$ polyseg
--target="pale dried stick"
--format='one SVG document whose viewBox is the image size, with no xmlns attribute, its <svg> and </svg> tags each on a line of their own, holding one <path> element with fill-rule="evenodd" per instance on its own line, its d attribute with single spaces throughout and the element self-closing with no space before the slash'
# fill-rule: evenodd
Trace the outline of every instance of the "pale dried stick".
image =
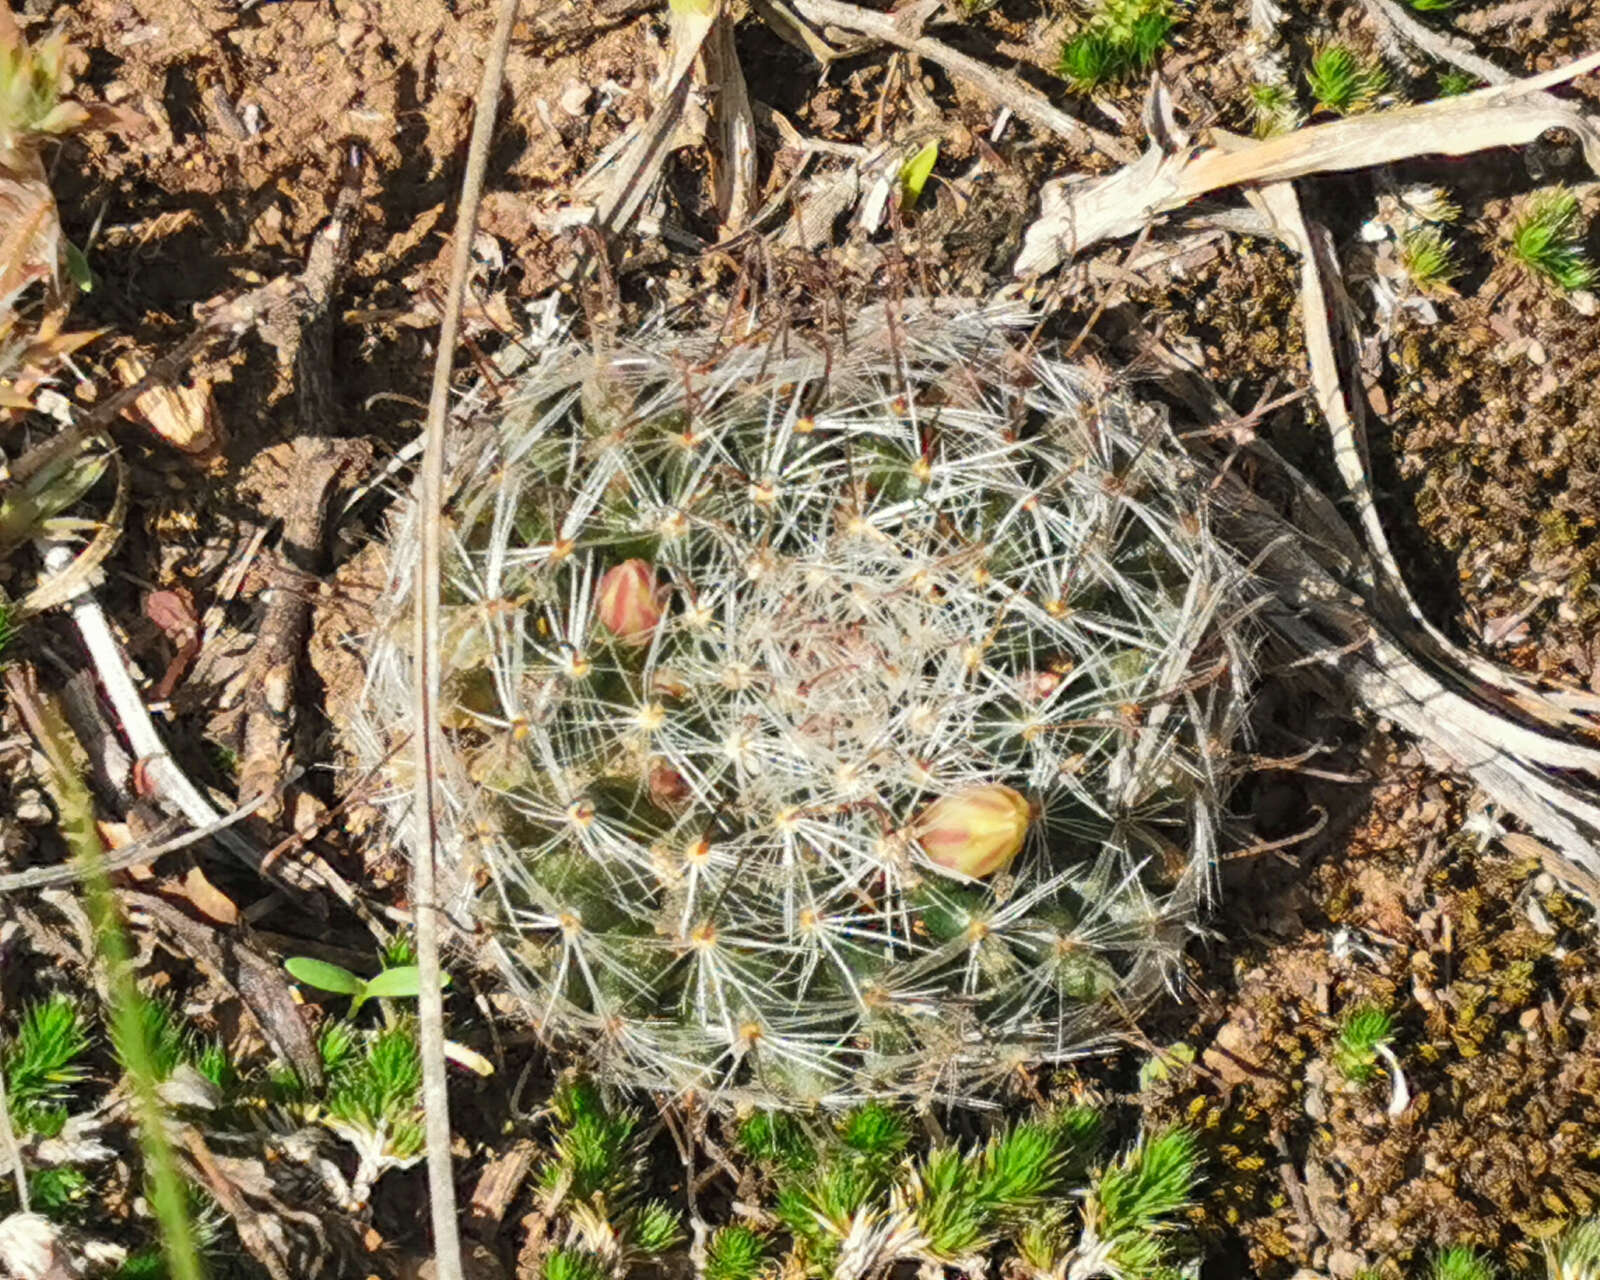
<svg viewBox="0 0 1600 1280">
<path fill-rule="evenodd" d="M 154 790 L 194 828 L 216 827 L 220 816 L 207 798 L 179 767 L 161 738 L 123 660 L 121 648 L 97 599 L 83 582 L 67 607 L 135 758 Z M 256 860 L 252 846 L 230 829 L 220 826 L 215 833 L 219 844 L 252 865 Z M 73 564 L 76 555 L 69 545 L 50 544 L 44 556 L 46 569 L 53 574 L 62 573 Z"/>
<path fill-rule="evenodd" d="M 151 839 L 141 840 L 106 856 L 103 869 L 109 873 L 152 862 L 169 853 L 178 851 L 214 837 L 217 833 L 246 819 L 257 812 L 265 797 L 256 797 L 207 825 L 172 836 L 178 825 L 178 819 L 169 819 L 152 835 L 159 843 L 151 843 Z M 0 895 L 26 889 L 41 888 L 79 881 L 88 873 L 72 863 L 58 866 L 37 867 L 0 876 Z M 304 771 L 296 769 L 285 780 L 285 785 L 293 784 Z"/>
<path fill-rule="evenodd" d="M 930 37 L 911 34 L 898 26 L 891 15 L 835 0 L 790 0 L 793 10 L 812 23 L 832 25 L 867 36 L 906 51 L 936 65 L 958 79 L 964 80 L 1013 113 L 1044 129 L 1124 162 L 1133 159 L 1132 149 L 1124 141 L 1090 126 L 1061 110 L 1022 81 Z"/>
<path fill-rule="evenodd" d="M 1516 77 L 1477 53 L 1464 41 L 1447 32 L 1437 31 L 1425 25 L 1392 0 L 1364 0 L 1364 6 L 1378 27 L 1391 41 L 1407 45 L 1439 61 L 1466 71 L 1491 85 L 1511 83 Z"/>
<path fill-rule="evenodd" d="M 139 768 L 159 800 L 196 828 L 214 828 L 218 844 L 260 873 L 265 873 L 264 858 L 252 842 L 232 830 L 198 787 L 190 780 L 167 749 L 132 678 L 106 616 L 92 592 L 89 576 L 74 580 L 67 607 Z M 390 935 L 348 883 L 322 857 L 309 852 L 278 874 L 293 888 L 304 892 L 320 887 L 330 891 L 366 924 L 381 942 L 386 942 Z M 79 562 L 69 545 L 47 542 L 44 560 L 54 582 Z"/>
<path fill-rule="evenodd" d="M 1045 273 L 1104 239 L 1135 234 L 1151 220 L 1217 190 L 1377 166 L 1426 155 L 1466 155 L 1495 148 L 1527 144 L 1554 127 L 1575 133 L 1592 170 L 1600 174 L 1600 126 L 1573 103 L 1555 98 L 1547 90 L 1600 68 L 1600 52 L 1544 73 L 1456 97 L 1342 119 L 1251 142 L 1242 148 L 1151 145 L 1138 160 L 1111 174 L 1090 179 L 1074 174 L 1048 181 L 1042 189 L 1040 215 L 1028 230 L 1012 273 L 1021 279 Z"/>
<path fill-rule="evenodd" d="M 0 1071 L 0 1154 L 8 1163 L 15 1177 L 18 1202 L 20 1213 L 27 1215 L 30 1211 L 29 1192 L 21 1152 L 9 1114 L 9 1101 L 5 1086 L 4 1073 Z"/>
<path fill-rule="evenodd" d="M 419 969 L 419 1047 L 423 1072 L 423 1095 L 436 1280 L 463 1280 L 452 1165 L 439 952 L 439 904 L 435 861 L 438 841 L 437 758 L 442 754 L 438 713 L 441 679 L 437 644 L 441 581 L 441 529 L 445 435 L 452 369 L 478 211 L 499 96 L 518 0 L 500 0 L 497 22 L 483 70 L 455 229 L 451 268 L 436 354 L 419 480 L 420 527 L 414 616 L 415 696 L 417 804 L 411 885 Z"/>
</svg>

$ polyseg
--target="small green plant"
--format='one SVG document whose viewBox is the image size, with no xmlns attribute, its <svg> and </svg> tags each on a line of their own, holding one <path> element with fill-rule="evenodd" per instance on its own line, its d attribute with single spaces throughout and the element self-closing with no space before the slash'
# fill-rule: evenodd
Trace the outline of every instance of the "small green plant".
<svg viewBox="0 0 1600 1280">
<path fill-rule="evenodd" d="M 318 1042 L 327 1077 L 326 1097 L 318 1117 L 356 1151 L 360 1164 L 350 1184 L 349 1199 L 352 1205 L 364 1204 L 376 1179 L 389 1168 L 408 1168 L 423 1157 L 425 1144 L 421 1098 L 422 1073 L 414 1023 L 403 1018 L 375 1032 L 363 1034 L 346 1024 L 325 1028 Z"/>
<path fill-rule="evenodd" d="M 1288 85 L 1278 81 L 1258 81 L 1251 84 L 1249 90 L 1250 109 L 1256 135 L 1265 138 L 1297 128 L 1301 120 L 1301 113 L 1293 91 Z"/>
<path fill-rule="evenodd" d="M 382 969 L 387 970 L 412 966 L 418 962 L 414 939 L 410 934 L 402 932 L 394 935 L 382 949 L 381 954 Z"/>
<path fill-rule="evenodd" d="M 1349 46 L 1340 42 L 1330 42 L 1316 50 L 1306 74 L 1306 82 L 1318 106 L 1341 116 L 1367 109 L 1388 85 L 1388 76 L 1381 64 L 1374 59 L 1361 56 Z"/>
<path fill-rule="evenodd" d="M 298 981 L 320 990 L 352 997 L 348 1016 L 353 1019 L 368 999 L 404 999 L 417 997 L 420 991 L 420 970 L 412 963 L 384 968 L 371 979 L 364 979 L 340 965 L 305 956 L 295 956 L 285 961 L 285 969 Z M 441 986 L 448 986 L 450 977 L 441 974 Z M 404 944 L 407 949 L 396 954 L 410 955 L 409 944 Z"/>
<path fill-rule="evenodd" d="M 875 1102 L 857 1106 L 812 1146 L 746 1120 L 738 1132 L 741 1148 L 780 1153 L 785 1164 L 763 1163 L 774 1184 L 774 1213 L 792 1239 L 786 1273 L 831 1274 L 847 1254 L 869 1272 L 885 1271 L 900 1261 L 948 1267 L 976 1267 L 988 1249 L 1004 1240 L 1014 1241 L 1039 1272 L 1061 1271 L 1093 1245 L 1097 1222 L 1112 1232 L 1120 1249 L 1129 1230 L 1160 1236 L 1162 1171 L 1172 1164 L 1163 1154 L 1174 1144 L 1187 1156 L 1193 1174 L 1193 1148 L 1187 1137 L 1166 1137 L 1091 1177 L 1090 1166 L 1103 1134 L 1103 1117 L 1092 1108 L 1070 1107 L 1009 1125 L 984 1142 L 967 1148 L 949 1143 L 907 1159 L 913 1129 L 901 1113 Z M 1068 1192 L 1087 1179 L 1099 1219 L 1075 1213 L 1080 1200 Z M 1151 1195 L 1124 1187 L 1142 1169 L 1155 1170 Z M 1192 1178 L 1182 1183 L 1180 1201 L 1190 1193 Z"/>
<path fill-rule="evenodd" d="M 560 1082 L 551 1100 L 551 1153 L 536 1175 L 550 1203 L 564 1207 L 572 1240 L 624 1262 L 657 1258 L 683 1239 L 680 1215 L 663 1201 L 641 1198 L 647 1181 L 646 1144 L 639 1132 L 639 1113 L 614 1106 L 591 1080 L 574 1076 Z"/>
<path fill-rule="evenodd" d="M 1563 186 L 1534 193 L 1513 225 L 1510 250 L 1513 257 L 1534 274 L 1567 291 L 1586 289 L 1595 284 L 1600 275 L 1584 250 L 1582 240 L 1582 218 L 1576 195 Z"/>
<path fill-rule="evenodd" d="M 838 1135 L 844 1146 L 869 1161 L 886 1162 L 896 1159 L 905 1149 L 911 1137 L 910 1125 L 903 1115 L 887 1105 L 874 1102 L 865 1104 L 848 1113 L 839 1126 Z"/>
<path fill-rule="evenodd" d="M 1437 78 L 1439 97 L 1457 96 L 1471 92 L 1483 86 L 1483 81 L 1471 73 L 1453 69 L 1446 69 L 1439 72 Z"/>
<path fill-rule="evenodd" d="M 1460 272 L 1453 241 L 1440 227 L 1432 225 L 1422 225 L 1402 233 L 1399 240 L 1400 257 L 1405 270 L 1419 290 L 1425 293 L 1434 293 L 1446 290 L 1450 283 Z"/>
<path fill-rule="evenodd" d="M 906 211 L 914 209 L 938 159 L 940 147 L 938 139 L 934 139 L 923 146 L 903 164 L 900 173 L 900 208 Z"/>
<path fill-rule="evenodd" d="M 172 1004 L 167 999 L 141 996 L 137 1003 L 137 1024 L 144 1043 L 148 1047 L 149 1061 L 157 1081 L 164 1081 L 170 1077 L 177 1066 L 189 1056 L 190 1035 Z M 126 1069 L 129 1058 L 126 1029 L 112 1029 L 112 1047 L 119 1063 Z"/>
<path fill-rule="evenodd" d="M 1456 0 L 1408 0 L 1410 7 L 1414 10 L 1421 13 L 1432 13 L 1447 12 L 1455 7 Z"/>
<path fill-rule="evenodd" d="M 574 1078 L 562 1083 L 551 1100 L 550 1109 L 555 1121 L 552 1138 L 553 1154 L 540 1171 L 540 1182 L 549 1189 L 564 1185 L 571 1196 L 587 1201 L 598 1195 L 615 1198 L 626 1194 L 637 1177 L 642 1157 L 633 1140 L 640 1120 L 637 1111 L 609 1106 L 596 1084 L 584 1078 Z"/>
<path fill-rule="evenodd" d="M 91 1184 L 88 1175 L 80 1168 L 70 1165 L 58 1165 L 29 1170 L 27 1178 L 30 1201 L 33 1210 L 51 1218 L 58 1219 L 69 1215 L 89 1198 Z"/>
<path fill-rule="evenodd" d="M 237 1073 L 225 1048 L 214 1038 L 203 1035 L 187 1023 L 171 1000 L 163 996 L 149 997 L 141 994 L 136 1005 L 139 1033 L 149 1055 L 149 1064 L 158 1082 L 169 1080 L 181 1064 L 190 1067 L 226 1093 L 237 1081 Z M 121 1030 L 113 1028 L 111 1042 L 118 1064 L 128 1069 L 129 1058 L 126 1027 Z"/>
<path fill-rule="evenodd" d="M 1176 20 L 1169 0 L 1106 0 L 1080 31 L 1064 43 L 1058 67 L 1059 74 L 1077 91 L 1086 92 L 1146 72 L 1154 65 L 1171 34 Z"/>
<path fill-rule="evenodd" d="M 611 1270 L 593 1253 L 579 1249 L 562 1248 L 554 1250 L 545 1258 L 543 1273 L 546 1280 L 611 1280 Z"/>
<path fill-rule="evenodd" d="M 1470 1246 L 1456 1245 L 1441 1250 L 1433 1257 L 1429 1270 L 1430 1280 L 1494 1280 L 1495 1267 L 1488 1257 Z"/>
<path fill-rule="evenodd" d="M 1392 1016 L 1382 1008 L 1372 1004 L 1364 1004 L 1349 1012 L 1341 1023 L 1333 1044 L 1330 1056 L 1334 1066 L 1346 1079 L 1356 1084 L 1365 1084 L 1372 1080 L 1376 1072 L 1380 1047 L 1387 1047 L 1393 1038 L 1394 1028 Z"/>
<path fill-rule="evenodd" d="M 167 1280 L 167 1270 L 164 1258 L 158 1249 L 142 1249 L 130 1253 L 113 1274 L 113 1280 Z"/>
<path fill-rule="evenodd" d="M 91 115 L 82 105 L 64 97 L 71 84 L 65 67 L 69 50 L 65 35 L 57 34 L 30 44 L 19 41 L 0 41 L 0 158 L 28 135 L 60 135 L 84 127 Z"/>
<path fill-rule="evenodd" d="M 1600 1280 L 1600 1217 L 1593 1217 L 1573 1225 L 1554 1240 L 1546 1243 L 1545 1255 L 1548 1280 Z"/>
<path fill-rule="evenodd" d="M 743 1223 L 720 1228 L 713 1236 L 708 1247 L 704 1275 L 706 1280 L 751 1280 L 760 1275 L 767 1265 L 770 1247 L 768 1240 L 762 1233 Z"/>
<path fill-rule="evenodd" d="M 90 1045 L 87 1024 L 77 1004 L 64 995 L 55 995 L 25 1008 L 15 1036 L 0 1054 L 0 1071 L 4 1077 L 6 1098 L 12 1122 L 21 1131 L 49 1137 L 59 1133 L 67 1118 L 65 1103 L 73 1088 L 84 1080 L 87 1071 L 78 1061 Z"/>
<path fill-rule="evenodd" d="M 1170 1130 L 1143 1141 L 1098 1179 L 1085 1203 L 1085 1239 L 1078 1247 L 1078 1254 L 1091 1253 L 1109 1259 L 1113 1275 L 1156 1275 L 1171 1262 L 1171 1233 L 1176 1225 L 1172 1217 L 1188 1204 L 1200 1175 L 1200 1164 L 1193 1135 L 1186 1130 Z"/>
<path fill-rule="evenodd" d="M 756 1111 L 742 1121 L 737 1132 L 738 1144 L 745 1154 L 760 1163 L 790 1171 L 800 1171 L 811 1167 L 817 1159 L 816 1147 L 799 1121 L 788 1112 Z"/>
</svg>

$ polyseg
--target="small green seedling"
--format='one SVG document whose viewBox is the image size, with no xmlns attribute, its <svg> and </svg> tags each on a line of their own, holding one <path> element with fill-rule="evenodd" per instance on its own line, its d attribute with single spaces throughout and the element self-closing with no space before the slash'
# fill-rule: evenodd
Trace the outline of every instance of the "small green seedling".
<svg viewBox="0 0 1600 1280">
<path fill-rule="evenodd" d="M 1460 271 L 1452 240 L 1438 226 L 1424 225 L 1401 234 L 1399 245 L 1401 262 L 1415 285 L 1424 293 L 1443 292 Z"/>
<path fill-rule="evenodd" d="M 1105 0 L 1081 31 L 1063 45 L 1057 72 L 1080 92 L 1090 91 L 1112 82 L 1150 71 L 1170 36 L 1175 23 L 1169 0 Z"/>
<path fill-rule="evenodd" d="M 1591 288 L 1600 278 L 1600 273 L 1584 251 L 1582 240 L 1581 213 L 1576 195 L 1562 186 L 1535 193 L 1512 228 L 1511 255 L 1535 274 L 1567 291 Z"/>
<path fill-rule="evenodd" d="M 1282 82 L 1257 81 L 1251 84 L 1249 90 L 1250 109 L 1256 135 L 1264 138 L 1295 129 L 1301 121 L 1301 112 L 1291 88 Z"/>
<path fill-rule="evenodd" d="M 402 999 L 415 998 L 420 994 L 421 976 L 418 966 L 408 965 L 386 968 L 370 979 L 364 979 L 339 965 L 305 956 L 295 956 L 285 961 L 285 969 L 298 981 L 319 990 L 352 997 L 348 1016 L 353 1018 L 368 999 Z M 441 974 L 441 987 L 449 986 L 449 975 Z"/>
<path fill-rule="evenodd" d="M 543 1272 L 545 1280 L 609 1280 L 611 1272 L 597 1256 L 584 1250 L 563 1248 L 554 1250 L 545 1258 Z"/>
<path fill-rule="evenodd" d="M 1140 1090 L 1148 1089 L 1153 1085 L 1176 1077 L 1196 1061 L 1196 1050 L 1186 1042 L 1176 1042 L 1154 1052 L 1141 1066 L 1139 1074 Z"/>
<path fill-rule="evenodd" d="M 931 174 L 939 156 L 939 141 L 935 139 L 925 145 L 903 164 L 900 174 L 900 208 L 904 211 L 914 209 Z"/>
<path fill-rule="evenodd" d="M 1393 1038 L 1394 1028 L 1392 1016 L 1377 1005 L 1367 1004 L 1358 1007 L 1345 1016 L 1335 1039 L 1330 1056 L 1334 1066 L 1348 1080 L 1356 1084 L 1365 1084 L 1372 1080 L 1376 1071 L 1380 1047 L 1387 1047 Z"/>
<path fill-rule="evenodd" d="M 0 1051 L 0 1069 L 12 1122 L 20 1131 L 52 1137 L 59 1133 L 67 1118 L 66 1102 L 72 1090 L 87 1077 L 87 1068 L 78 1061 L 89 1047 L 88 1025 L 76 1003 L 64 995 L 55 995 L 25 1008 L 15 1037 Z"/>
<path fill-rule="evenodd" d="M 1310 68 L 1306 71 L 1306 81 L 1318 106 L 1340 115 L 1350 114 L 1368 108 L 1388 84 L 1388 76 L 1381 64 L 1372 59 L 1364 58 L 1344 43 L 1332 42 L 1323 46 L 1314 54 Z"/>
<path fill-rule="evenodd" d="M 1478 77 L 1470 73 L 1453 69 L 1440 71 L 1437 78 L 1439 97 L 1459 96 L 1473 91 L 1483 86 L 1484 82 Z"/>
<path fill-rule="evenodd" d="M 704 1274 L 707 1280 L 754 1280 L 766 1267 L 769 1251 L 766 1236 L 744 1223 L 721 1227 L 713 1236 L 708 1247 Z"/>
<path fill-rule="evenodd" d="M 1440 1250 L 1434 1257 L 1429 1268 L 1429 1280 L 1494 1280 L 1495 1268 L 1490 1258 L 1469 1246 L 1459 1245 Z"/>
<path fill-rule="evenodd" d="M 84 294 L 93 292 L 96 279 L 85 252 L 69 241 L 63 240 L 63 258 L 68 276 L 76 287 Z"/>
<path fill-rule="evenodd" d="M 1409 0 L 1410 7 L 1417 12 L 1430 13 L 1447 12 L 1455 7 L 1456 0 Z"/>
</svg>

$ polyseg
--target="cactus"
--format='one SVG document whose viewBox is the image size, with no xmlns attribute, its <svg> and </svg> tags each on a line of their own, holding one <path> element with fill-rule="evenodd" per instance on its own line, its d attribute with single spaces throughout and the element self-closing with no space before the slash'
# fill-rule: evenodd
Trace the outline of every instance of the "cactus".
<svg viewBox="0 0 1600 1280">
<path fill-rule="evenodd" d="M 541 1028 L 587 1046 L 600 1070 L 623 1082 L 731 1101 L 840 1105 L 866 1096 L 966 1095 L 1020 1065 L 1084 1054 L 1162 986 L 1210 889 L 1220 804 L 1250 650 L 1241 571 L 1210 532 L 1203 484 L 1157 416 L 1075 367 L 1016 350 L 996 310 L 896 318 L 866 313 L 836 348 L 797 337 L 738 343 L 659 335 L 608 355 L 556 344 L 518 376 L 519 392 L 455 460 L 440 645 L 446 714 L 444 861 L 455 882 L 454 916 L 488 926 L 495 955 Z M 371 639 L 367 702 L 354 737 L 369 766 L 390 758 L 397 831 L 409 837 L 406 776 L 394 748 L 411 727 L 410 583 L 415 561 L 415 511 L 402 510 L 390 543 L 393 614 Z"/>
</svg>

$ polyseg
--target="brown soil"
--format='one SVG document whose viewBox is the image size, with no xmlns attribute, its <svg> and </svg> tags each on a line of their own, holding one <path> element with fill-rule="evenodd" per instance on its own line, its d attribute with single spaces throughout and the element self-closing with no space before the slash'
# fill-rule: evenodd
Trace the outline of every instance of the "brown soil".
<svg viewBox="0 0 1600 1280">
<path fill-rule="evenodd" d="M 1594 908 L 1561 888 L 1536 859 L 1510 857 L 1463 828 L 1472 792 L 1376 735 L 1364 752 L 1385 777 L 1362 806 L 1345 812 L 1325 857 L 1293 875 L 1239 871 L 1257 890 L 1233 895 L 1220 927 L 1232 941 L 1201 974 L 1202 1008 L 1177 1035 L 1199 1060 L 1146 1090 L 1149 1117 L 1197 1125 L 1214 1157 L 1201 1219 L 1213 1237 L 1240 1237 L 1255 1275 L 1288 1276 L 1304 1266 L 1346 1277 L 1368 1266 L 1406 1275 L 1444 1244 L 1484 1245 L 1508 1263 L 1530 1260 L 1532 1242 L 1600 1206 L 1600 1041 L 1592 1028 L 1600 987 Z M 1366 1004 L 1391 1013 L 1393 1046 L 1412 1100 L 1399 1116 L 1389 1114 L 1393 1084 L 1386 1070 L 1360 1084 L 1342 1074 L 1332 1053 L 1343 1019 Z"/>
</svg>

